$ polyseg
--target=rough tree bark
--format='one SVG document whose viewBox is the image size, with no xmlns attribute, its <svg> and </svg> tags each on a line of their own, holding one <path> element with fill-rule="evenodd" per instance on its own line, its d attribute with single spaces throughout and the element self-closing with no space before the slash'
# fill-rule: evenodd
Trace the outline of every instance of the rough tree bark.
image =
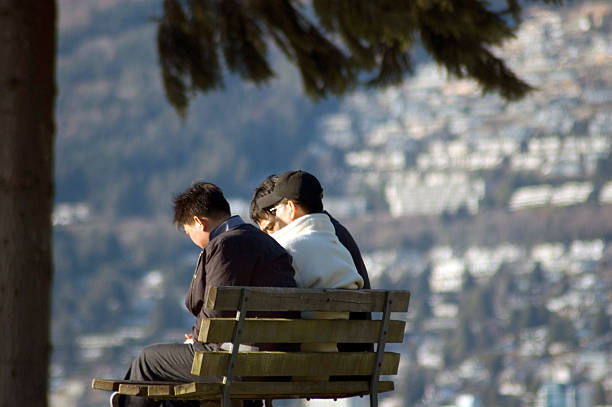
<svg viewBox="0 0 612 407">
<path fill-rule="evenodd" d="M 26 406 L 30 407 L 47 406 L 47 375 L 49 355 L 50 297 L 52 276 L 51 225 L 50 217 L 53 197 L 53 167 L 56 25 L 56 6 L 54 0 L 0 0 L 0 330 L 0 407 Z"/>
</svg>

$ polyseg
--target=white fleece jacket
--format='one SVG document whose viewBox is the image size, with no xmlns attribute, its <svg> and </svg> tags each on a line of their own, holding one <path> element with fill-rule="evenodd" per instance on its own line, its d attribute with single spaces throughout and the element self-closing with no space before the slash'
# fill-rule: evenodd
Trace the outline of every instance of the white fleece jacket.
<svg viewBox="0 0 612 407">
<path fill-rule="evenodd" d="M 335 230 L 327 214 L 317 213 L 300 217 L 271 235 L 293 256 L 293 265 L 297 286 L 303 288 L 333 288 L 356 289 L 363 287 L 363 279 L 358 273 L 351 256 L 347 249 L 342 245 L 335 234 Z M 330 312 L 311 311 L 302 313 L 302 318 L 309 319 L 349 319 L 349 312 Z M 317 352 L 338 352 L 337 343 L 322 343 L 318 342 L 301 344 L 302 351 Z"/>
<path fill-rule="evenodd" d="M 323 213 L 316 213 L 300 217 L 271 235 L 292 255 L 296 282 L 298 287 L 307 288 L 336 288 L 357 289 L 363 287 L 363 280 L 357 271 L 349 251 L 341 244 L 337 237 L 332 223 L 327 215 Z"/>
</svg>

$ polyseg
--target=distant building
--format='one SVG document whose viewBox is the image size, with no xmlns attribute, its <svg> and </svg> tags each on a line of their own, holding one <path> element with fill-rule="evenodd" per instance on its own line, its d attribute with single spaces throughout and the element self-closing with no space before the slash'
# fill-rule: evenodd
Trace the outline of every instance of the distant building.
<svg viewBox="0 0 612 407">
<path fill-rule="evenodd" d="M 407 172 L 403 174 L 398 174 L 390 179 L 385 188 L 385 196 L 392 216 L 435 214 L 449 213 L 454 214 L 463 209 L 472 214 L 478 213 L 479 203 L 485 196 L 485 182 L 481 179 L 470 179 L 465 173 L 433 173 L 421 174 L 414 172 Z"/>
<path fill-rule="evenodd" d="M 550 202 L 550 198 L 552 194 L 552 187 L 549 185 L 539 185 L 535 186 L 530 186 L 517 189 L 510 199 L 509 206 L 510 210 L 517 210 L 529 208 L 546 206 Z"/>
<path fill-rule="evenodd" d="M 509 207 L 512 211 L 530 208 L 550 206 L 558 206 L 556 207 L 576 205 L 587 201 L 594 188 L 592 182 L 568 182 L 557 187 L 553 187 L 549 185 L 537 185 L 518 188 L 513 194 L 509 202 Z"/>
<path fill-rule="evenodd" d="M 430 279 L 430 285 L 431 291 L 435 293 L 450 292 L 455 292 L 460 291 L 462 286 L 463 276 L 465 269 L 465 263 L 462 259 L 452 258 L 451 259 L 440 261 L 433 264 Z"/>
<path fill-rule="evenodd" d="M 485 280 L 495 274 L 495 273 L 503 263 L 511 263 L 519 260 L 522 255 L 522 250 L 518 247 L 509 243 L 506 243 L 494 248 L 472 246 L 467 249 L 464 256 L 468 269 L 475 278 Z"/>
<path fill-rule="evenodd" d="M 89 206 L 84 203 L 60 203 L 55 205 L 52 215 L 52 222 L 53 226 L 65 226 L 86 221 L 90 218 L 90 211 Z"/>
<path fill-rule="evenodd" d="M 481 401 L 475 396 L 471 394 L 460 394 L 455 400 L 455 406 L 458 407 L 483 407 L 483 405 Z"/>
<path fill-rule="evenodd" d="M 545 382 L 540 388 L 537 393 L 534 405 L 536 407 L 575 407 L 575 402 L 568 400 L 568 385 L 552 382 Z"/>
<path fill-rule="evenodd" d="M 343 197 L 331 197 L 325 196 L 323 200 L 325 210 L 329 211 L 334 217 L 342 219 L 361 216 L 366 212 L 367 203 L 365 197 L 361 196 Z"/>
<path fill-rule="evenodd" d="M 352 121 L 350 115 L 346 113 L 339 113 L 335 114 L 329 114 L 323 117 L 320 122 L 321 130 L 325 142 L 330 145 L 341 148 L 349 148 L 355 143 L 356 139 L 355 135 L 352 130 Z"/>
<path fill-rule="evenodd" d="M 551 197 L 551 206 L 570 206 L 586 202 L 593 190 L 593 186 L 592 182 L 584 182 L 580 183 L 574 182 L 568 182 L 555 189 Z"/>
<path fill-rule="evenodd" d="M 420 366 L 431 368 L 440 368 L 444 365 L 443 352 L 444 342 L 441 340 L 436 338 L 432 338 L 427 340 L 417 348 L 417 361 Z"/>
<path fill-rule="evenodd" d="M 601 188 L 598 199 L 600 204 L 612 204 L 612 181 L 609 181 Z"/>
</svg>

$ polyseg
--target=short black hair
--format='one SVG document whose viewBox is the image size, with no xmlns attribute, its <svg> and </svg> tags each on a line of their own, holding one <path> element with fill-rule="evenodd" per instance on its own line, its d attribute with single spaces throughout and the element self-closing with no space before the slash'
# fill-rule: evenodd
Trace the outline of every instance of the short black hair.
<svg viewBox="0 0 612 407">
<path fill-rule="evenodd" d="M 266 209 L 260 207 L 257 203 L 257 199 L 270 194 L 273 190 L 276 182 L 278 179 L 278 175 L 272 174 L 264 179 L 259 186 L 255 188 L 249 207 L 249 214 L 252 220 L 256 223 L 258 223 L 266 218 L 271 215 Z"/>
<path fill-rule="evenodd" d="M 173 223 L 178 226 L 186 224 L 193 224 L 193 216 L 217 219 L 230 216 L 230 206 L 221 189 L 215 184 L 204 182 L 196 182 L 182 193 L 175 195 L 173 199 L 174 207 L 174 216 Z"/>
</svg>

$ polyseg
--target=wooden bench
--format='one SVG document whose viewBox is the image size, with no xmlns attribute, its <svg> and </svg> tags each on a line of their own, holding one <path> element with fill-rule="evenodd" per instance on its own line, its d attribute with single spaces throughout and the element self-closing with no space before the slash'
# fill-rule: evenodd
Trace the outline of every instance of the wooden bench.
<svg viewBox="0 0 612 407">
<path fill-rule="evenodd" d="M 369 395 L 371 407 L 377 407 L 378 401 L 377 394 L 394 390 L 393 381 L 380 381 L 380 375 L 396 375 L 400 357 L 399 353 L 385 352 L 385 343 L 402 343 L 405 321 L 390 319 L 391 312 L 407 312 L 410 296 L 409 291 L 268 288 L 252 287 L 211 287 L 207 292 L 206 307 L 210 309 L 236 312 L 236 318 L 214 318 L 203 320 L 199 340 L 205 343 L 232 343 L 231 351 L 197 352 L 193 359 L 192 373 L 199 376 L 220 377 L 219 381 L 208 381 L 185 383 L 151 382 L 93 379 L 92 387 L 99 390 L 116 391 L 122 394 L 160 399 L 218 401 L 224 407 L 230 407 L 230 400 L 271 399 L 311 398 L 330 399 Z M 368 343 L 377 344 L 375 352 L 341 352 L 331 353 L 298 351 L 290 352 L 246 351 L 239 350 L 239 344 L 268 343 L 318 343 Z M 383 316 L 377 320 L 244 318 L 247 311 L 292 311 L 379 312 Z M 343 376 L 342 381 L 330 380 L 330 376 Z M 347 381 L 345 376 L 355 376 Z"/>
</svg>

